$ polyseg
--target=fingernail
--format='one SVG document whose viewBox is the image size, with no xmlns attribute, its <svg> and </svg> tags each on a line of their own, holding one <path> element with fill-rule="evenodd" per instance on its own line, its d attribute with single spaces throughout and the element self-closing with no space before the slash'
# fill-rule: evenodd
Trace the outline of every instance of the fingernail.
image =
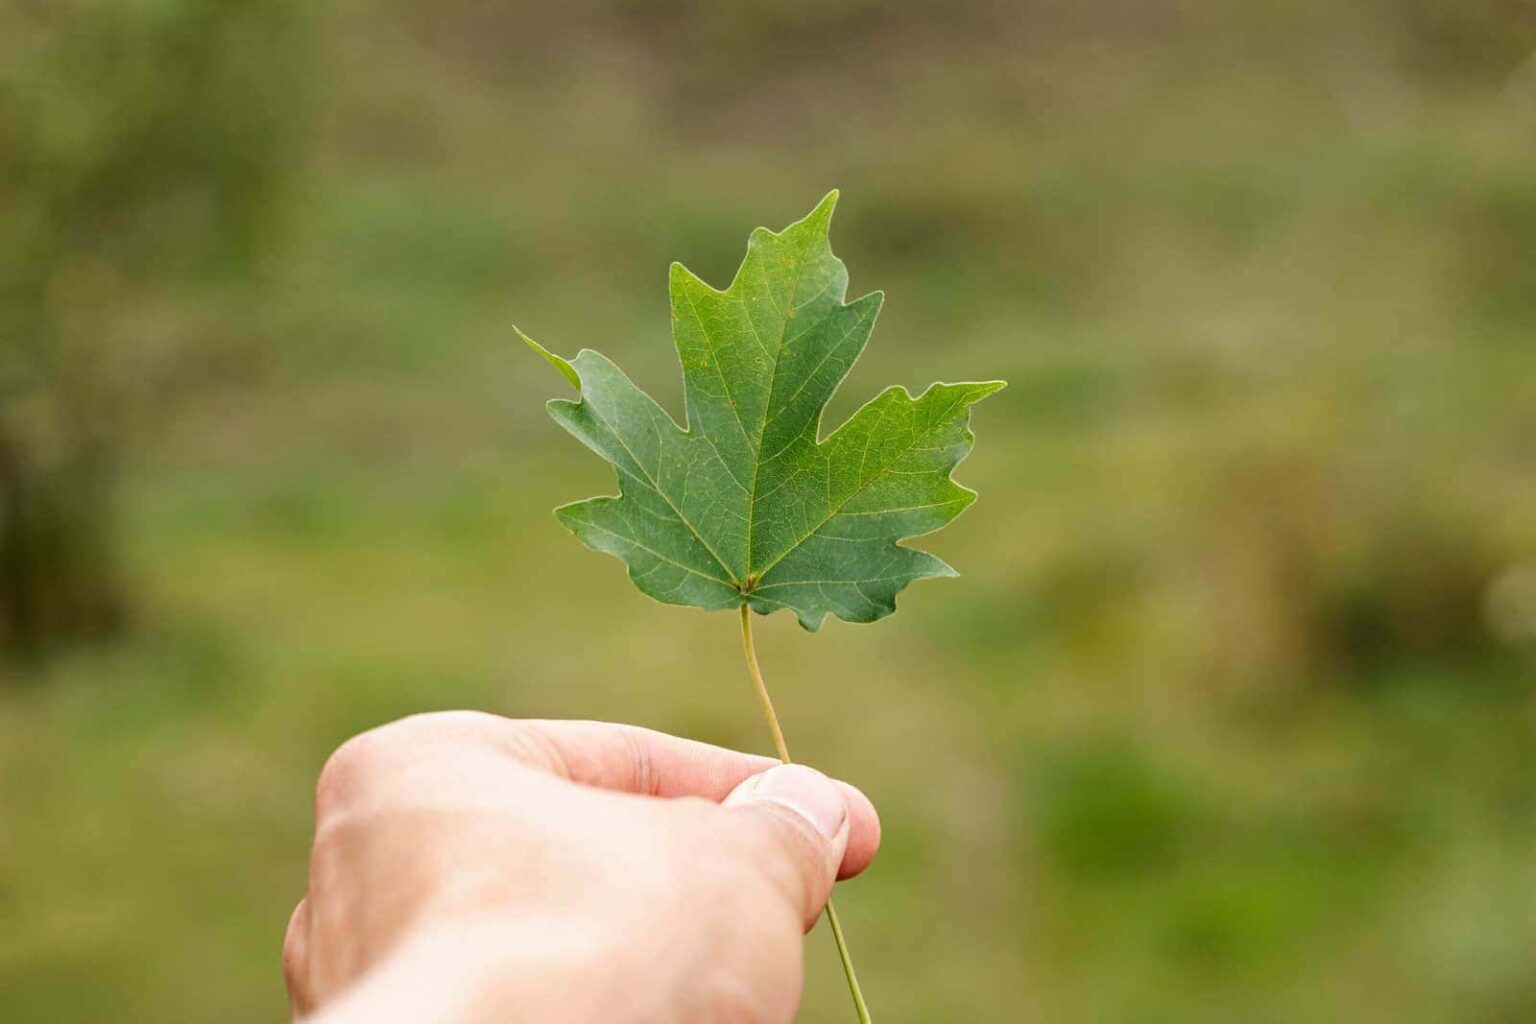
<svg viewBox="0 0 1536 1024">
<path fill-rule="evenodd" d="M 750 778 L 737 787 L 724 802 L 724 806 L 731 807 L 756 802 L 772 802 L 799 814 L 829 840 L 834 838 L 842 828 L 848 817 L 847 805 L 840 790 L 831 779 L 812 768 L 797 764 L 775 766 Z"/>
</svg>

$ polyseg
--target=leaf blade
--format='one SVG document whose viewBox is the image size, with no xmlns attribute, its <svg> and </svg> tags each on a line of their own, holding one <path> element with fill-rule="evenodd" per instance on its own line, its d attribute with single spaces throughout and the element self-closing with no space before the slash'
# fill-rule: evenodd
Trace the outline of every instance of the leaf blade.
<svg viewBox="0 0 1536 1024">
<path fill-rule="evenodd" d="M 968 425 L 970 407 L 1005 386 L 1001 381 L 932 385 L 916 398 L 900 386 L 883 390 L 825 438 L 819 438 L 824 408 L 864 349 L 884 299 L 879 291 L 846 303 L 847 273 L 828 243 L 835 190 L 803 218 L 780 232 L 754 230 L 746 256 L 728 289 L 716 290 L 677 263 L 669 273 L 674 341 L 684 376 L 685 428 L 603 356 L 586 349 L 567 362 L 518 332 L 525 342 L 578 387 L 579 400 L 547 403 L 555 421 L 614 466 L 621 493 L 561 507 L 557 516 L 587 546 L 622 558 L 636 587 L 658 600 L 710 609 L 748 605 L 761 613 L 788 607 L 812 631 L 829 615 L 862 623 L 894 612 L 896 595 L 916 579 L 956 575 L 943 561 L 898 541 L 937 530 L 958 516 L 976 497 L 950 475 L 975 442 Z"/>
</svg>

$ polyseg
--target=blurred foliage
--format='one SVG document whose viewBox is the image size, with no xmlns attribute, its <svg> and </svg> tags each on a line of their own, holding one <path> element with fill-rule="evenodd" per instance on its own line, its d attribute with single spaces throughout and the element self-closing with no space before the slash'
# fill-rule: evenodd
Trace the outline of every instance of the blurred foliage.
<svg viewBox="0 0 1536 1024">
<path fill-rule="evenodd" d="M 123 612 L 117 572 L 113 493 L 122 437 L 136 407 L 162 406 L 173 380 L 190 364 L 218 358 L 207 324 L 179 323 L 195 316 L 229 316 L 227 305 L 213 306 L 209 278 L 248 271 L 262 235 L 269 233 L 302 118 L 291 104 L 298 21 L 288 0 L 229 0 L 217 3 L 72 2 L 7 4 L 0 53 L 0 294 L 0 645 L 18 655 L 112 630 Z M 222 333 L 243 337 L 247 331 L 232 325 Z"/>
<path fill-rule="evenodd" d="M 839 417 L 889 380 L 998 377 L 1012 382 L 975 420 L 984 442 L 957 474 L 984 498 L 948 531 L 930 541 L 966 577 L 912 588 L 900 615 L 872 627 L 831 627 L 814 639 L 772 618 L 761 651 L 797 749 L 864 786 L 883 809 L 887 844 L 873 872 L 840 898 L 884 1022 L 1536 1020 L 1536 19 L 1510 1 L 956 4 L 165 0 L 0 5 L 0 160 L 8 382 L 61 395 L 57 380 L 89 380 L 91 398 L 61 404 L 105 428 L 121 487 L 112 537 L 136 623 L 120 641 L 2 670 L 24 684 L 0 690 L 0 1005 L 7 1020 L 269 1020 L 283 1012 L 276 952 L 304 875 L 309 785 L 326 752 L 351 732 L 401 714 L 449 705 L 509 714 L 623 718 L 725 744 L 763 747 L 728 619 L 649 604 L 557 528 L 548 508 L 570 494 L 612 486 L 591 460 L 574 458 L 540 409 L 551 383 L 508 335 L 513 319 L 562 352 L 594 344 L 677 410 L 676 363 L 667 352 L 664 271 L 672 258 L 722 283 L 760 223 L 780 226 L 832 186 L 843 188 L 833 240 L 855 280 L 890 296 L 870 348 L 828 416 Z M 812 936 L 808 1022 L 847 1019 L 824 935 Z M 45 385 L 13 341 L 47 338 Z"/>
</svg>

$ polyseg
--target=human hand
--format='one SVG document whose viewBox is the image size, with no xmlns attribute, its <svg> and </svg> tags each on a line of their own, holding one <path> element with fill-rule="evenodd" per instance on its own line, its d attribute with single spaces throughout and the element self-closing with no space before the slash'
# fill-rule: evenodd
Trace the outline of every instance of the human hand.
<svg viewBox="0 0 1536 1024">
<path fill-rule="evenodd" d="M 319 777 L 309 891 L 291 919 L 282 957 L 295 1015 L 316 1024 L 626 1022 L 777 1024 L 792 1021 L 802 989 L 802 934 L 820 914 L 835 880 L 863 871 L 879 846 L 879 818 L 862 793 L 810 770 L 629 726 L 590 722 L 519 721 L 469 711 L 413 716 L 353 738 L 332 755 Z"/>
</svg>

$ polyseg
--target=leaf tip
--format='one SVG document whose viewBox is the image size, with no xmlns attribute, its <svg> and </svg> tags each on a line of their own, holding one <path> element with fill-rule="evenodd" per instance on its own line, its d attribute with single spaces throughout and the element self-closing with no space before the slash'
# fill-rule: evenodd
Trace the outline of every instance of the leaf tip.
<svg viewBox="0 0 1536 1024">
<path fill-rule="evenodd" d="M 580 376 L 569 361 L 553 353 L 530 337 L 514 324 L 513 330 L 524 343 L 533 351 L 545 360 L 565 377 L 579 392 L 581 388 Z"/>
<path fill-rule="evenodd" d="M 808 231 L 825 239 L 830 234 L 830 221 L 840 195 L 839 190 L 832 188 L 816 205 L 809 213 L 777 233 L 768 232 L 775 237 L 794 236 L 798 233 Z"/>
<path fill-rule="evenodd" d="M 673 261 L 669 266 L 669 286 L 673 289 L 679 289 L 701 285 L 708 287 L 700 278 L 679 261 Z"/>
<path fill-rule="evenodd" d="M 820 200 L 805 220 L 817 222 L 828 226 L 840 197 L 840 189 L 833 188 Z"/>
</svg>

